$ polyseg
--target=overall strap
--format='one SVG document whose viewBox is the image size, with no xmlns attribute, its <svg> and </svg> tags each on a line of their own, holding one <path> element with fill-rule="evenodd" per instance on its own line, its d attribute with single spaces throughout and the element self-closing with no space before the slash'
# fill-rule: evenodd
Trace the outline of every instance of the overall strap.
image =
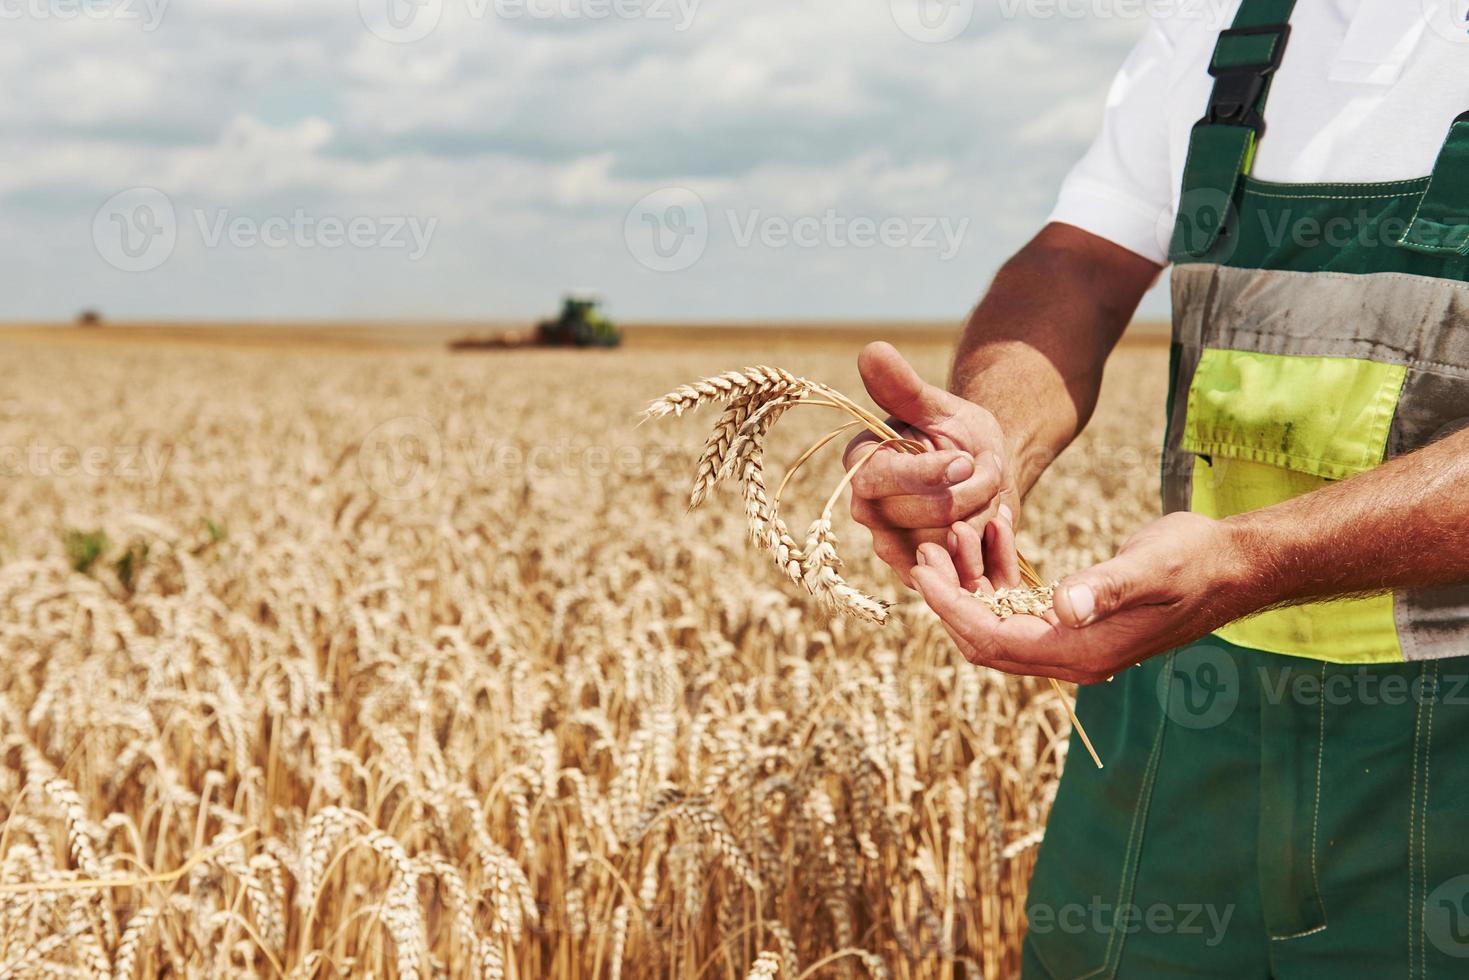
<svg viewBox="0 0 1469 980">
<path fill-rule="evenodd" d="M 1436 161 L 1430 181 L 1406 230 L 1398 240 L 1399 244 L 1412 250 L 1432 254 L 1469 254 L 1469 112 L 1464 112 L 1453 121 Z"/>
<path fill-rule="evenodd" d="M 1288 21 L 1295 0 L 1242 0 L 1231 28 L 1220 32 L 1208 71 L 1215 80 L 1206 113 L 1193 127 L 1184 171 L 1179 212 L 1171 247 L 1174 260 L 1203 257 L 1209 252 L 1222 230 L 1241 176 L 1250 171 L 1257 142 L 1265 128 L 1263 113 L 1271 77 L 1280 65 L 1290 30 Z"/>
</svg>

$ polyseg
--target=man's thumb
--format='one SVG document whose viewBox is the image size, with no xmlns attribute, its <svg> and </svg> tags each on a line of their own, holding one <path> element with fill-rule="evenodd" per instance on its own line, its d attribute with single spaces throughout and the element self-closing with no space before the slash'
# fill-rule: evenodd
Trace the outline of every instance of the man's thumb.
<svg viewBox="0 0 1469 980">
<path fill-rule="evenodd" d="M 1146 598 L 1141 583 L 1145 580 L 1135 558 L 1125 555 L 1119 556 L 1063 579 L 1055 589 L 1054 607 L 1061 624 L 1072 627 L 1082 627 L 1140 603 Z"/>
<path fill-rule="evenodd" d="M 937 425 L 951 418 L 957 410 L 958 398 L 947 391 L 927 383 L 891 344 L 879 341 L 867 345 L 859 355 L 858 366 L 863 381 L 870 395 L 879 407 L 901 421 L 920 428 Z"/>
</svg>

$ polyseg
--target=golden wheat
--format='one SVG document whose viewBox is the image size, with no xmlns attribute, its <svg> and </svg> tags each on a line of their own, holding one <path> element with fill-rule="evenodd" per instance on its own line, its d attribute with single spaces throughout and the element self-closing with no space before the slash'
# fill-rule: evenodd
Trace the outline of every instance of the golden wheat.
<svg viewBox="0 0 1469 980">
<path fill-rule="evenodd" d="M 830 608 L 879 624 L 887 622 L 888 603 L 852 588 L 837 571 L 843 564 L 836 550 L 836 536 L 832 528 L 832 509 L 852 479 L 880 448 L 888 447 L 913 453 L 926 452 L 924 445 L 903 437 L 887 423 L 832 388 L 772 367 L 759 366 L 701 379 L 654 400 L 643 412 L 644 419 L 677 415 L 711 401 L 731 402 L 705 443 L 690 496 L 690 509 L 699 504 L 715 481 L 738 471 L 743 485 L 751 540 L 773 554 L 777 567 Z M 878 439 L 848 470 L 809 529 L 804 544 L 797 547 L 778 511 L 780 492 L 805 462 L 846 430 L 861 426 Z M 777 419 L 789 409 L 804 404 L 838 409 L 852 419 L 816 441 L 790 465 L 773 502 L 767 495 L 763 472 L 763 443 Z M 1014 615 L 1044 615 L 1052 610 L 1053 586 L 1044 586 L 1037 571 L 1022 555 L 1017 555 L 1023 586 L 975 595 L 1003 620 Z M 1092 742 L 1067 702 L 1068 716 L 1097 768 L 1104 766 Z M 1058 681 L 1049 681 L 1059 698 L 1066 698 Z"/>
<path fill-rule="evenodd" d="M 491 357 L 82 346 L 65 337 L 14 345 L 0 367 L 0 640 L 0 976 L 152 976 L 601 978 L 782 976 L 1009 977 L 1017 970 L 1025 887 L 1068 742 L 1064 705 L 1045 685 L 971 668 L 918 601 L 887 596 L 890 630 L 852 619 L 811 620 L 801 595 L 772 587 L 766 557 L 741 546 L 749 516 L 706 507 L 684 518 L 689 492 L 677 473 L 716 475 L 755 408 L 730 417 L 714 450 L 686 451 L 651 427 L 625 425 L 645 391 L 667 389 L 711 359 L 754 355 L 737 347 L 578 357 L 530 351 Z M 1026 519 L 1025 548 L 1067 568 L 1101 559 L 1149 514 L 1155 458 L 1110 465 L 1156 441 L 1162 420 L 1138 409 L 1137 380 L 1165 376 L 1166 355 L 1123 355 L 1122 398 L 1105 403 L 1089 436 L 1047 476 Z M 761 350 L 812 377 L 853 385 L 853 351 Z M 791 480 L 780 499 L 819 515 L 828 490 Z M 793 413 L 770 438 L 813 442 L 823 420 Z M 886 581 L 865 548 L 844 556 L 855 581 Z M 944 351 L 919 351 L 924 371 L 941 372 Z M 745 378 L 774 389 L 788 377 Z"/>
<path fill-rule="evenodd" d="M 1037 585 L 998 589 L 991 593 L 975 593 L 997 617 L 1003 620 L 1015 615 L 1041 616 L 1053 610 L 1054 585 Z"/>
<path fill-rule="evenodd" d="M 642 413 L 645 420 L 679 415 L 714 401 L 729 405 L 715 424 L 701 454 L 690 493 L 690 509 L 698 506 L 717 482 L 735 474 L 741 481 L 751 540 L 771 553 L 779 569 L 828 607 L 880 624 L 886 621 L 888 604 L 853 588 L 841 576 L 831 512 L 846 481 L 828 499 L 819 516 L 811 523 L 803 543 L 798 545 L 778 511 L 780 492 L 770 499 L 763 474 L 763 444 L 777 420 L 790 409 L 803 404 L 837 409 L 853 419 L 817 441 L 789 469 L 780 489 L 810 456 L 848 428 L 861 424 L 882 438 L 878 446 L 896 444 L 922 452 L 922 448 L 901 437 L 883 422 L 834 389 L 770 366 L 755 366 L 686 383 L 649 404 Z"/>
</svg>

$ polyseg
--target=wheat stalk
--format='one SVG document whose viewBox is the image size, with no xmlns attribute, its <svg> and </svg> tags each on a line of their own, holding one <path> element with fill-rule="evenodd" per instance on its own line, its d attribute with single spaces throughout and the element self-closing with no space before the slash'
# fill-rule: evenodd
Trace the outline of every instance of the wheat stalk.
<svg viewBox="0 0 1469 980">
<path fill-rule="evenodd" d="M 690 494 L 691 509 L 703 501 L 711 488 L 723 479 L 737 475 L 742 485 L 746 514 L 752 540 L 771 554 L 781 571 L 828 607 L 880 624 L 887 619 L 888 603 L 851 587 L 841 575 L 830 518 L 834 505 L 854 473 L 883 445 L 896 445 L 910 452 L 922 452 L 922 447 L 899 436 L 891 427 L 834 389 L 775 367 L 758 366 L 704 378 L 680 387 L 650 403 L 642 415 L 646 420 L 676 415 L 716 402 L 727 404 L 701 452 Z M 809 529 L 804 544 L 798 544 L 779 513 L 779 490 L 773 501 L 767 492 L 763 467 L 763 441 L 783 413 L 801 404 L 839 409 L 852 417 L 851 425 L 863 425 L 882 440 L 846 476 Z M 848 426 L 843 426 L 808 449 L 786 473 L 781 490 L 800 466 Z"/>
<path fill-rule="evenodd" d="M 838 572 L 841 566 L 831 519 L 834 506 L 859 470 L 881 449 L 888 446 L 916 455 L 928 451 L 923 445 L 903 437 L 889 425 L 835 389 L 776 367 L 757 366 L 707 377 L 682 386 L 652 401 L 643 412 L 643 420 L 679 415 L 715 402 L 727 405 L 701 451 L 690 493 L 690 509 L 697 507 L 720 480 L 737 475 L 741 482 L 751 540 L 770 554 L 783 574 L 831 609 L 880 625 L 887 622 L 889 603 L 852 587 Z M 801 544 L 797 544 L 779 513 L 780 494 L 798 469 L 842 432 L 857 425 L 865 428 L 878 439 L 843 476 Z M 782 414 L 801 404 L 837 409 L 851 416 L 851 421 L 826 435 L 804 451 L 788 469 L 773 499 L 769 496 L 764 478 L 763 442 Z M 1053 586 L 1047 586 L 1024 556 L 1018 556 L 1023 585 L 977 596 L 1002 619 L 1015 614 L 1042 615 L 1052 609 Z M 1103 765 L 1058 681 L 1050 681 L 1096 767 Z"/>
</svg>

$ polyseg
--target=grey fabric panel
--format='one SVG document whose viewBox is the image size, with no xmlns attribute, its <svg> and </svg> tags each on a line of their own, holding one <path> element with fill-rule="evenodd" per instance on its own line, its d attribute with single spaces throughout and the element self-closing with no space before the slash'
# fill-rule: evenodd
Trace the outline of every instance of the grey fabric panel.
<svg viewBox="0 0 1469 980">
<path fill-rule="evenodd" d="M 1388 457 L 1395 457 L 1423 447 L 1469 427 L 1469 380 L 1453 375 L 1413 368 L 1408 371 L 1389 439 Z"/>
<path fill-rule="evenodd" d="M 1163 464 L 1163 512 L 1170 513 L 1189 510 L 1191 506 L 1192 484 L 1195 456 L 1181 449 L 1188 407 L 1188 390 L 1202 356 L 1203 323 L 1211 306 L 1215 279 L 1211 271 L 1220 267 L 1209 265 L 1185 265 L 1174 267 L 1171 280 L 1174 342 L 1179 348 L 1177 387 L 1168 424 Z"/>
<path fill-rule="evenodd" d="M 1222 267 L 1208 264 L 1189 264 L 1173 267 L 1171 274 L 1171 287 L 1174 341 L 1188 348 L 1202 348 L 1204 341 L 1205 323 L 1218 319 L 1213 309 L 1217 304 L 1217 285 Z M 1180 382 L 1186 382 L 1193 376 L 1191 372 L 1180 372 Z"/>
<path fill-rule="evenodd" d="M 1469 381 L 1441 373 L 1409 369 L 1389 442 L 1389 456 L 1398 456 L 1426 446 L 1469 427 Z M 1469 585 L 1396 593 L 1395 609 L 1405 660 L 1434 659 L 1469 655 Z"/>
<path fill-rule="evenodd" d="M 1410 661 L 1469 656 L 1469 584 L 1441 588 L 1409 590 L 1395 593 L 1395 614 L 1404 659 Z"/>
<path fill-rule="evenodd" d="M 1175 301 L 1187 304 L 1176 315 L 1184 343 L 1275 354 L 1364 358 L 1469 379 L 1469 283 L 1393 273 L 1355 275 L 1255 270 L 1201 264 L 1175 267 L 1172 278 Z"/>
<path fill-rule="evenodd" d="M 1193 454 L 1181 451 L 1177 446 L 1177 439 L 1170 438 L 1171 445 L 1164 454 L 1163 495 L 1163 513 L 1167 514 L 1189 510 L 1191 506 L 1193 472 L 1195 458 Z"/>
<path fill-rule="evenodd" d="M 1469 283 L 1394 274 L 1352 276 L 1242 269 L 1190 264 L 1173 270 L 1174 338 L 1183 348 L 1166 460 L 1165 507 L 1169 511 L 1189 508 L 1193 457 L 1180 449 L 1188 388 L 1204 347 L 1301 356 L 1355 357 L 1409 367 L 1387 447 L 1389 459 L 1415 450 L 1469 426 Z M 1395 593 L 1395 616 L 1405 659 L 1422 660 L 1469 655 L 1469 585 Z"/>
</svg>

